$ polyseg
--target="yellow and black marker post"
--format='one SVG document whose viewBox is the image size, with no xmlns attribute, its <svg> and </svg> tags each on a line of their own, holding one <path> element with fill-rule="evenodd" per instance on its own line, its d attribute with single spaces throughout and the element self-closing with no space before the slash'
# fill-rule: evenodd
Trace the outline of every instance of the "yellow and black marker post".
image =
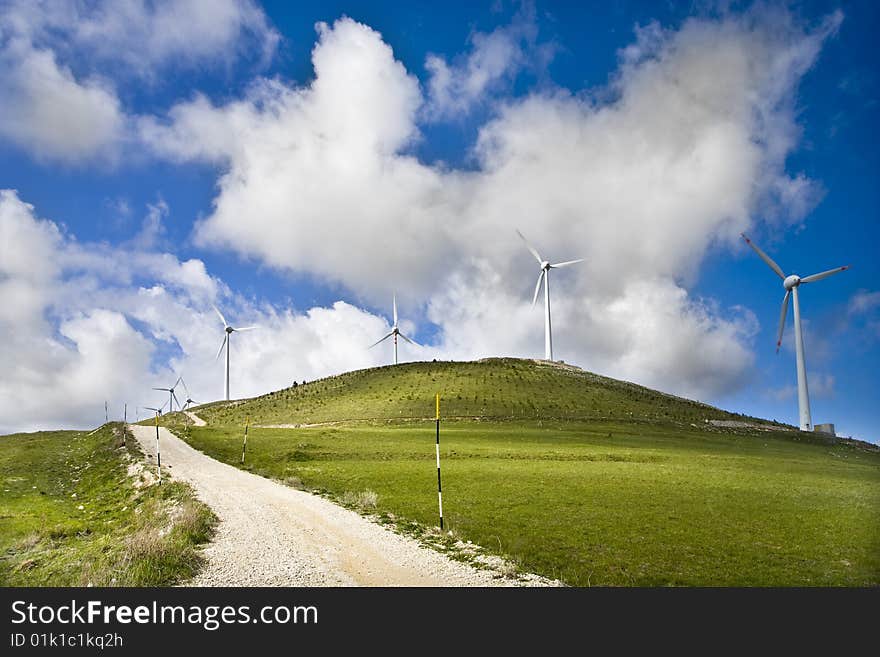
<svg viewBox="0 0 880 657">
<path fill-rule="evenodd" d="M 245 460 L 247 443 L 249 422 L 249 416 L 246 416 L 246 421 L 244 433 L 243 445 L 241 459 L 241 464 L 244 464 Z"/>
<path fill-rule="evenodd" d="M 436 428 L 436 457 L 438 484 L 438 498 L 440 525 L 441 531 L 444 526 L 443 517 L 442 494 L 439 445 L 440 435 L 440 394 L 437 392 L 436 399 L 436 412 L 435 416 Z"/>
<path fill-rule="evenodd" d="M 161 484 L 162 481 L 161 476 L 161 458 L 160 453 L 159 430 L 159 413 L 157 412 L 155 416 L 156 440 L 157 464 L 157 468 L 158 484 Z"/>
</svg>

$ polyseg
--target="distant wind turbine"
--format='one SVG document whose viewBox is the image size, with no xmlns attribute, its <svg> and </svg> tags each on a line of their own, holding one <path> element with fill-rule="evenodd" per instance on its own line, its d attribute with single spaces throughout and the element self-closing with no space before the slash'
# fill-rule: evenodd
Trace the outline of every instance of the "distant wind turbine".
<svg viewBox="0 0 880 657">
<path fill-rule="evenodd" d="M 369 348 L 373 348 L 385 340 L 393 337 L 394 351 L 394 365 L 398 364 L 398 336 L 399 336 L 411 344 L 418 346 L 417 343 L 406 336 L 399 330 L 398 323 L 398 315 L 396 301 L 396 293 L 393 297 L 393 326 L 391 331 L 379 340 L 372 344 Z"/>
<path fill-rule="evenodd" d="M 183 385 L 186 396 L 186 399 L 182 410 L 186 411 L 188 407 L 192 404 L 198 405 L 198 402 L 192 399 L 185 383 L 181 377 L 181 384 Z"/>
<path fill-rule="evenodd" d="M 790 296 L 793 300 L 794 328 L 795 333 L 799 415 L 799 424 L 802 431 L 813 431 L 809 401 L 798 291 L 799 285 L 818 281 L 848 269 L 850 266 L 843 266 L 801 278 L 797 274 L 786 275 L 779 265 L 774 261 L 743 233 L 742 236 L 746 242 L 773 271 L 783 280 L 783 286 L 786 291 L 782 303 L 778 330 L 776 350 L 778 354 L 781 345 Z"/>
<path fill-rule="evenodd" d="M 173 412 L 173 402 L 177 402 L 178 408 L 180 408 L 180 404 L 177 399 L 174 391 L 180 383 L 183 377 L 178 377 L 177 381 L 169 388 L 154 387 L 153 390 L 169 392 L 169 412 Z"/>
<path fill-rule="evenodd" d="M 215 311 L 223 323 L 225 332 L 225 336 L 215 359 L 219 358 L 225 346 L 226 350 L 225 381 L 225 398 L 228 402 L 230 398 L 230 388 L 229 384 L 230 378 L 230 344 L 231 334 L 234 332 L 248 331 L 258 328 L 257 326 L 252 326 L 240 328 L 235 328 L 229 325 L 225 318 L 217 307 L 213 306 Z"/>
<path fill-rule="evenodd" d="M 533 307 L 535 305 L 540 291 L 542 282 L 544 283 L 545 319 L 545 359 L 552 361 L 553 359 L 550 305 L 549 280 L 549 270 L 555 268 L 559 268 L 582 262 L 584 259 L 579 259 L 552 264 L 548 261 L 543 259 L 538 252 L 526 239 L 519 230 L 515 230 L 539 264 L 541 269 L 535 289 L 533 300 Z"/>
</svg>

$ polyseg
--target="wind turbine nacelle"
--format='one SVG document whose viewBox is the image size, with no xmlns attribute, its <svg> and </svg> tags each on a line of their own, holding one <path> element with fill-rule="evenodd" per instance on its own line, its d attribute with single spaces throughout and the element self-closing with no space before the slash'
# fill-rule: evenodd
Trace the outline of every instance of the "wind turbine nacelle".
<svg viewBox="0 0 880 657">
<path fill-rule="evenodd" d="M 798 286 L 801 280 L 800 276 L 794 275 L 790 275 L 784 279 L 783 283 L 785 290 L 790 290 Z"/>
<path fill-rule="evenodd" d="M 229 334 L 233 332 L 234 332 L 234 328 L 230 326 L 226 326 L 225 329 L 226 333 Z"/>
</svg>

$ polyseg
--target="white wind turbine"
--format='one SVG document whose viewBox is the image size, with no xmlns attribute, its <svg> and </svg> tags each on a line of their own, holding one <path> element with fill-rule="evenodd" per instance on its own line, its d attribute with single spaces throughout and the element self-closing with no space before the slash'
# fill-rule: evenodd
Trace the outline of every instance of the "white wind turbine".
<svg viewBox="0 0 880 657">
<path fill-rule="evenodd" d="M 393 337 L 394 351 L 394 365 L 398 364 L 398 336 L 399 336 L 411 344 L 418 346 L 415 342 L 400 332 L 398 325 L 398 315 L 396 301 L 396 295 L 393 295 L 393 326 L 390 332 L 379 340 L 372 344 L 369 348 L 375 347 L 377 345 L 387 339 Z"/>
<path fill-rule="evenodd" d="M 549 270 L 555 268 L 559 268 L 578 263 L 583 261 L 583 259 L 579 259 L 552 264 L 548 261 L 543 259 L 534 247 L 533 248 L 518 229 L 516 232 L 539 263 L 541 269 L 535 289 L 533 300 L 533 307 L 535 304 L 543 281 L 544 285 L 545 315 L 545 359 L 552 361 L 553 359 L 551 325 L 549 284 Z"/>
<path fill-rule="evenodd" d="M 783 299 L 779 323 L 776 349 L 778 354 L 781 344 L 790 297 L 793 297 L 793 305 L 798 392 L 799 418 L 799 426 L 802 431 L 813 431 L 809 401 L 799 301 L 798 290 L 799 284 L 816 282 L 845 270 L 850 266 L 843 266 L 801 278 L 795 274 L 786 276 L 780 266 L 775 262 L 743 233 L 742 236 L 746 242 L 783 281 L 783 286 L 786 291 Z"/>
<path fill-rule="evenodd" d="M 154 407 L 143 407 L 144 409 L 152 411 L 157 415 L 162 415 L 162 412 L 164 408 L 164 402 L 162 406 L 158 408 Z"/>
<path fill-rule="evenodd" d="M 172 387 L 168 388 L 154 387 L 153 390 L 169 392 L 169 412 L 173 412 L 173 402 L 177 402 L 178 408 L 180 408 L 180 404 L 176 397 L 174 391 L 183 378 L 179 377 Z M 164 409 L 164 403 L 163 406 Z"/>
<path fill-rule="evenodd" d="M 190 405 L 198 405 L 198 402 L 192 399 L 184 380 L 183 381 L 182 376 L 180 381 L 184 388 L 184 391 L 186 395 L 186 399 L 184 404 L 182 408 L 183 411 L 186 411 Z"/>
<path fill-rule="evenodd" d="M 259 327 L 254 326 L 239 328 L 235 328 L 229 325 L 225 318 L 217 307 L 213 306 L 215 311 L 223 323 L 225 332 L 225 336 L 215 359 L 219 358 L 225 346 L 226 350 L 225 381 L 225 399 L 228 401 L 230 397 L 229 378 L 230 380 L 230 339 L 233 332 L 249 331 Z"/>
</svg>

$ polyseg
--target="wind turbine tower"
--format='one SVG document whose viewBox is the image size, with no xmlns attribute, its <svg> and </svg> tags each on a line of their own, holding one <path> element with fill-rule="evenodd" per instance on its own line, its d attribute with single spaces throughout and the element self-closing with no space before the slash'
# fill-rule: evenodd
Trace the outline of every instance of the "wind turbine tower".
<svg viewBox="0 0 880 657">
<path fill-rule="evenodd" d="M 543 281 L 544 287 L 545 317 L 545 359 L 551 361 L 553 360 L 549 282 L 549 273 L 550 269 L 566 267 L 583 261 L 583 259 L 579 259 L 552 264 L 548 261 L 543 259 L 538 252 L 526 239 L 518 229 L 516 232 L 536 259 L 540 267 L 540 271 L 535 289 L 532 306 L 535 306 Z"/>
<path fill-rule="evenodd" d="M 232 327 L 226 320 L 218 308 L 214 306 L 215 311 L 223 323 L 224 327 L 225 335 L 217 354 L 215 360 L 219 358 L 225 346 L 226 350 L 225 379 L 225 398 L 228 402 L 230 398 L 230 348 L 231 336 L 233 332 L 239 332 L 252 330 L 259 327 L 255 326 L 236 328 Z"/>
<path fill-rule="evenodd" d="M 810 283 L 818 281 L 848 269 L 850 266 L 843 266 L 801 278 L 797 274 L 786 275 L 780 266 L 743 233 L 742 236 L 746 242 L 758 255 L 782 280 L 785 293 L 782 303 L 778 329 L 776 350 L 778 354 L 782 340 L 789 301 L 792 297 L 793 304 L 798 394 L 799 416 L 799 426 L 802 431 L 813 431 L 812 425 L 807 381 L 798 289 L 801 284 Z"/>
</svg>

